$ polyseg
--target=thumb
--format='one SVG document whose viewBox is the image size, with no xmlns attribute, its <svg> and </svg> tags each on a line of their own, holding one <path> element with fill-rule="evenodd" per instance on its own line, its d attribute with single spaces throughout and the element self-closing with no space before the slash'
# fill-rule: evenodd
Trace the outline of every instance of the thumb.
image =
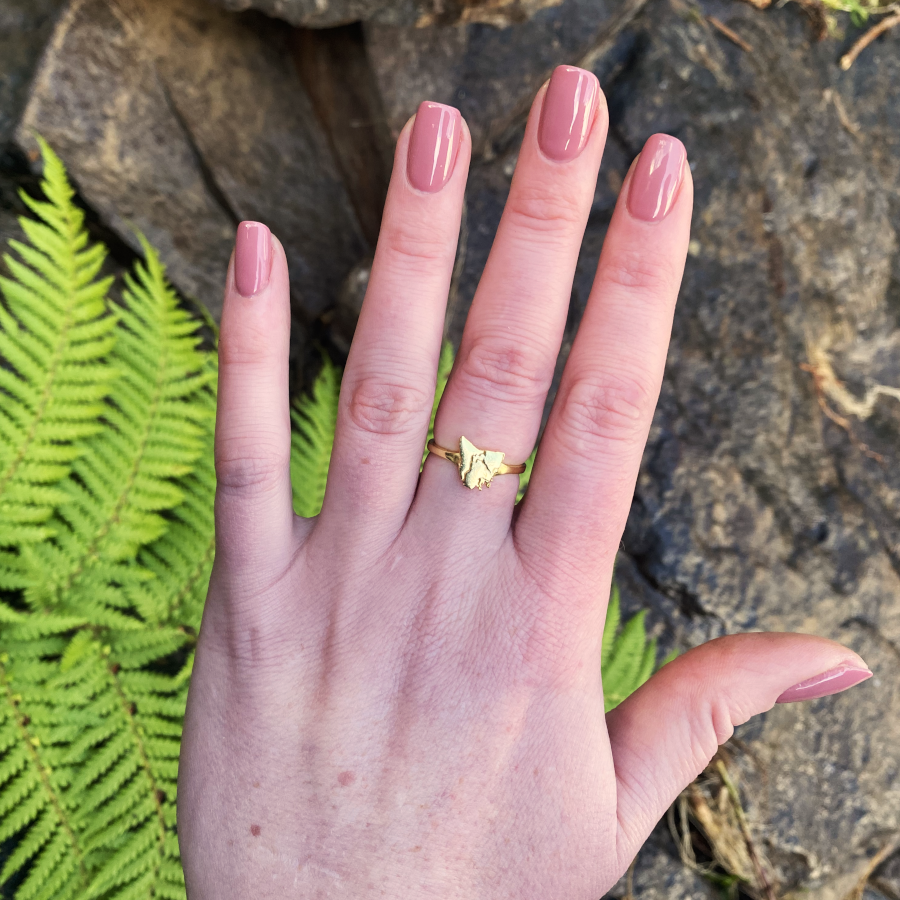
<svg viewBox="0 0 900 900">
<path fill-rule="evenodd" d="M 735 727 L 780 702 L 814 699 L 844 690 L 873 675 L 858 654 L 835 642 L 814 636 L 783 633 L 753 633 L 719 638 L 693 649 L 665 666 L 606 717 L 617 778 L 618 861 L 623 872 L 649 833 L 681 791 L 704 769 L 720 745 L 729 739 Z"/>
</svg>

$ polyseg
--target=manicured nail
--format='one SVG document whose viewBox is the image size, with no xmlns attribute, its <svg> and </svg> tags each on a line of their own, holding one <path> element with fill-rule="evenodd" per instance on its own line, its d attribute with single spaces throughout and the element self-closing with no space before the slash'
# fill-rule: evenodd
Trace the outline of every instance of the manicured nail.
<svg viewBox="0 0 900 900">
<path fill-rule="evenodd" d="M 423 101 L 418 108 L 409 144 L 407 168 L 409 181 L 416 189 L 431 193 L 439 191 L 452 176 L 460 140 L 461 118 L 459 111 L 453 107 L 430 101 Z"/>
<path fill-rule="evenodd" d="M 239 224 L 236 237 L 234 270 L 235 284 L 239 293 L 245 297 L 251 297 L 266 287 L 269 281 L 271 266 L 271 233 L 266 225 L 256 222 L 246 221 Z"/>
<path fill-rule="evenodd" d="M 776 703 L 786 703 L 820 698 L 834 694 L 852 687 L 871 677 L 873 673 L 869 670 L 854 664 L 846 664 L 830 670 L 799 683 L 788 689 L 778 697 Z"/>
<path fill-rule="evenodd" d="M 594 74 L 576 67 L 563 65 L 557 67 L 552 74 L 544 99 L 538 131 L 538 142 L 544 154 L 554 160 L 563 162 L 571 160 L 580 154 L 588 140 L 599 93 L 599 84 Z"/>
<path fill-rule="evenodd" d="M 670 211 L 676 197 L 678 188 L 682 180 L 686 156 L 685 148 L 678 139 L 662 134 L 657 134 L 650 137 L 645 144 L 633 173 L 627 202 L 628 208 L 634 217 L 653 223 L 660 220 Z"/>
</svg>

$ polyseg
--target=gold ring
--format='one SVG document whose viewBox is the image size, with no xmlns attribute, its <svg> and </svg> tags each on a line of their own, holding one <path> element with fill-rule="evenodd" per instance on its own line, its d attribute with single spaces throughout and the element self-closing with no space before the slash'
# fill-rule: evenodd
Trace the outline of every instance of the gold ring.
<svg viewBox="0 0 900 900">
<path fill-rule="evenodd" d="M 526 468 L 526 463 L 511 465 L 503 463 L 504 452 L 482 450 L 476 447 L 465 437 L 461 436 L 458 451 L 445 449 L 436 444 L 434 440 L 428 442 L 427 449 L 430 453 L 448 460 L 457 465 L 462 483 L 471 489 L 477 487 L 480 491 L 484 485 L 489 486 L 494 475 L 511 474 L 522 474 Z"/>
</svg>

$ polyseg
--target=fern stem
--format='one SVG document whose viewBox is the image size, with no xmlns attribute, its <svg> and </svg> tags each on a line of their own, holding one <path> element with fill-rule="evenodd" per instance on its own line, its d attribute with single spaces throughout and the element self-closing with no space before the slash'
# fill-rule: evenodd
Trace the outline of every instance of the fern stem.
<svg viewBox="0 0 900 900">
<path fill-rule="evenodd" d="M 35 438 L 37 431 L 52 397 L 53 386 L 68 338 L 68 333 L 73 323 L 73 308 L 74 304 L 70 304 L 64 321 L 59 333 L 59 338 L 54 349 L 41 398 L 26 436 L 7 469 L 0 477 L 0 498 L 24 460 L 29 449 Z M 63 209 L 66 216 L 67 238 L 71 250 L 70 265 L 66 274 L 72 286 L 71 295 L 74 299 L 76 292 L 75 284 L 77 273 L 74 267 L 77 263 L 77 248 L 75 243 L 79 233 L 79 222 L 73 222 L 71 215 L 72 208 L 67 206 Z"/>
<path fill-rule="evenodd" d="M 50 773 L 48 767 L 43 764 L 35 744 L 36 736 L 31 734 L 14 696 L 3 661 L 0 658 L 0 678 L 6 693 L 7 700 L 11 708 L 24 744 L 38 773 L 45 792 L 61 826 L 66 833 L 77 861 L 82 884 L 86 888 L 89 884 L 89 876 L 84 861 L 84 855 L 72 826 L 60 800 L 50 781 Z"/>
<path fill-rule="evenodd" d="M 136 722 L 135 715 L 132 711 L 132 704 L 122 687 L 116 671 L 113 666 L 107 665 L 106 667 L 121 704 L 130 732 L 138 751 L 142 767 L 150 784 L 153 801 L 155 805 L 159 829 L 157 865 L 154 870 L 154 879 L 148 897 L 154 897 L 156 893 L 156 883 L 165 854 L 166 827 L 162 802 L 160 798 L 161 791 L 154 776 L 147 752 Z"/>
</svg>

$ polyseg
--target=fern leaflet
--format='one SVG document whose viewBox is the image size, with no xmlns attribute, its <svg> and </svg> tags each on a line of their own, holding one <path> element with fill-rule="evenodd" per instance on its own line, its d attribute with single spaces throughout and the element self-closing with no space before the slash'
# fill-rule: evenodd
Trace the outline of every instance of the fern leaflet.
<svg viewBox="0 0 900 900">
<path fill-rule="evenodd" d="M 621 618 L 620 598 L 618 588 L 614 584 L 608 606 L 601 650 L 601 666 L 604 695 L 605 711 L 609 712 L 647 681 L 654 671 L 656 658 L 656 639 L 647 640 L 645 624 L 646 611 L 642 610 L 629 619 L 620 630 L 619 625 Z"/>
<path fill-rule="evenodd" d="M 302 396 L 295 404 L 291 412 L 294 428 L 292 435 L 290 470 L 295 512 L 300 516 L 311 517 L 319 514 L 323 502 L 337 418 L 341 376 L 341 371 L 326 357 L 309 396 Z"/>
<path fill-rule="evenodd" d="M 114 343 L 115 317 L 109 313 L 106 298 L 112 279 L 97 277 L 106 255 L 102 245 L 89 245 L 82 212 L 73 203 L 74 194 L 59 158 L 41 141 L 44 164 L 43 190 L 47 201 L 21 197 L 37 218 L 19 220 L 30 242 L 10 241 L 19 258 L 6 254 L 3 258 L 13 278 L 0 277 L 0 286 L 6 305 L 0 305 L 0 355 L 9 366 L 0 369 L 0 546 L 14 548 L 45 539 L 52 532 L 46 525 L 63 494 L 54 486 L 67 476 L 79 450 L 78 441 L 99 431 L 103 401 L 115 372 L 105 361 Z M 7 552 L 0 560 L 0 588 L 21 587 L 21 577 L 16 554 Z"/>
<path fill-rule="evenodd" d="M 53 522 L 57 533 L 53 540 L 22 550 L 31 574 L 25 597 L 34 608 L 49 605 L 94 612 L 97 624 L 125 625 L 121 617 L 109 612 L 110 607 L 122 606 L 148 576 L 133 564 L 137 549 L 163 535 L 168 524 L 160 513 L 178 505 L 184 497 L 173 480 L 188 473 L 204 448 L 203 434 L 211 413 L 208 405 L 197 401 L 208 390 L 212 372 L 198 349 L 197 321 L 179 307 L 155 251 L 144 241 L 146 263 L 137 266 L 135 279 L 127 275 L 113 364 L 121 373 L 111 390 L 105 417 L 109 425 L 83 443 L 84 451 L 73 464 L 73 475 L 60 486 L 66 496 Z"/>
</svg>

